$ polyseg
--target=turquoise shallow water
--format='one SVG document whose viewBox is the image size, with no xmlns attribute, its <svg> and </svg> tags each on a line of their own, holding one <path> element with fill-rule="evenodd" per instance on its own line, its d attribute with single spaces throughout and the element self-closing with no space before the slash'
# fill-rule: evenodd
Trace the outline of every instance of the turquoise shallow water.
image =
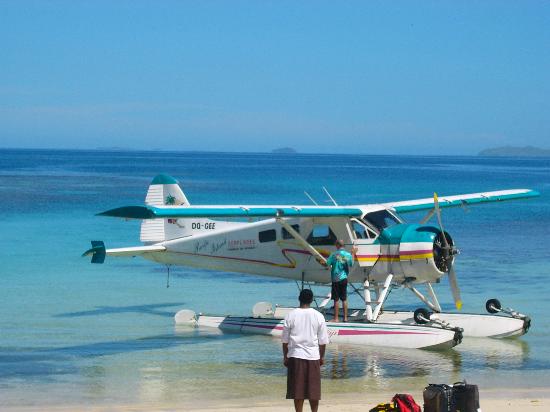
<svg viewBox="0 0 550 412">
<path fill-rule="evenodd" d="M 532 316 L 534 325 L 526 336 L 512 340 L 469 340 L 448 352 L 396 351 L 348 346 L 330 346 L 324 374 L 326 393 L 354 392 L 377 389 L 397 390 L 420 388 L 428 382 L 450 382 L 464 377 L 482 387 L 546 386 L 550 376 L 550 330 L 548 294 L 550 223 L 550 159 L 499 159 L 467 157 L 343 156 L 336 162 L 334 156 L 314 155 L 0 150 L 0 283 L 0 405 L 148 403 L 179 404 L 220 399 L 283 395 L 285 371 L 280 362 L 280 345 L 277 340 L 259 336 L 225 335 L 214 331 L 175 329 L 172 315 L 183 307 L 210 313 L 247 314 L 260 299 L 287 305 L 295 304 L 296 286 L 290 282 L 252 276 L 180 268 L 174 269 L 167 289 L 165 268 L 137 259 L 108 260 L 104 265 L 93 265 L 80 256 L 92 239 L 103 239 L 111 247 L 138 245 L 139 224 L 93 216 L 98 212 L 121 205 L 142 203 L 150 180 L 158 173 L 169 173 L 179 180 L 191 203 L 308 203 L 303 190 L 322 200 L 321 186 L 326 186 L 341 204 L 368 203 L 429 197 L 434 190 L 443 195 L 523 187 L 542 191 L 538 199 L 445 211 L 445 224 L 462 252 L 456 265 L 467 312 L 482 312 L 486 298 L 497 297 L 505 304 Z M 391 301 L 407 308 L 418 306 L 409 292 L 394 290 Z M 446 280 L 437 289 L 444 307 L 453 307 Z M 414 222 L 423 217 L 410 215 L 405 218 Z"/>
</svg>

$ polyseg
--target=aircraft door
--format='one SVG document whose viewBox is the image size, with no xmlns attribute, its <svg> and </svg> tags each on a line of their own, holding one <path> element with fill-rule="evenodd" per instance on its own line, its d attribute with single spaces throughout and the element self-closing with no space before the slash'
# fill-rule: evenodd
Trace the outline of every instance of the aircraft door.
<svg viewBox="0 0 550 412">
<path fill-rule="evenodd" d="M 380 255 L 380 244 L 376 241 L 377 235 L 375 232 L 362 223 L 355 219 L 350 219 L 349 224 L 349 228 L 352 232 L 353 245 L 357 248 L 356 256 L 360 267 L 371 267 L 375 265 Z"/>
</svg>

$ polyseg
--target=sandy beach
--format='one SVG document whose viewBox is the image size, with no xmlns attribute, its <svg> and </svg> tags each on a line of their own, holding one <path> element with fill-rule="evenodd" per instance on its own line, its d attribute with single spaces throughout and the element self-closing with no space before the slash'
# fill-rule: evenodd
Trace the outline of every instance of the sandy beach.
<svg viewBox="0 0 550 412">
<path fill-rule="evenodd" d="M 293 410 L 292 401 L 276 398 L 251 398 L 226 401 L 206 402 L 200 400 L 197 404 L 191 400 L 182 404 L 156 404 L 150 403 L 132 404 L 96 405 L 65 405 L 13 406 L 2 410 L 8 412 L 35 412 L 40 411 L 63 412 L 67 411 L 114 412 L 126 412 L 157 411 L 161 412 L 180 411 L 212 412 L 217 411 L 235 412 L 240 411 L 269 411 L 280 412 Z M 481 408 L 483 412 L 518 411 L 545 411 L 550 409 L 550 388 L 538 388 L 536 389 L 493 389 L 480 392 Z M 320 406 L 320 410 L 329 412 L 338 411 L 365 412 L 379 403 L 389 402 L 394 393 L 378 393 L 374 394 L 333 395 L 322 400 Z M 411 393 L 418 404 L 422 406 L 422 391 Z"/>
</svg>

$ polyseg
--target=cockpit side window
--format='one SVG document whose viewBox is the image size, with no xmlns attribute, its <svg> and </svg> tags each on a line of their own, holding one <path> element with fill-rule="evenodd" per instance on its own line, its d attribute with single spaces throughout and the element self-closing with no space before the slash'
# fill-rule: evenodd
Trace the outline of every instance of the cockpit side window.
<svg viewBox="0 0 550 412">
<path fill-rule="evenodd" d="M 393 215 L 386 210 L 381 210 L 366 214 L 363 219 L 375 227 L 380 231 L 384 230 L 386 228 L 400 223 Z"/>
<path fill-rule="evenodd" d="M 283 227 L 282 230 L 282 238 L 285 239 L 294 239 L 294 236 Z M 297 224 L 293 224 L 295 225 L 291 225 L 291 226 L 295 231 L 299 233 L 300 231 L 300 226 Z"/>
<path fill-rule="evenodd" d="M 376 237 L 376 233 L 369 229 L 363 224 L 360 223 L 354 219 L 351 220 L 351 221 L 353 232 L 354 232 L 357 239 L 372 239 Z"/>
</svg>

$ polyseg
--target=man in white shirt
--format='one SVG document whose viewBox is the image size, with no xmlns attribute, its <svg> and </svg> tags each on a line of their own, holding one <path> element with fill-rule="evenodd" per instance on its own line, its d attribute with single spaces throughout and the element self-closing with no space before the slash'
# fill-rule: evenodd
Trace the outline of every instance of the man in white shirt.
<svg viewBox="0 0 550 412">
<path fill-rule="evenodd" d="M 329 341 L 326 323 L 322 314 L 309 306 L 313 300 L 313 292 L 309 289 L 303 289 L 299 295 L 300 307 L 287 314 L 285 318 L 282 339 L 282 343 L 284 359 L 284 364 L 287 368 L 287 399 L 294 399 L 295 412 L 302 412 L 305 398 L 309 400 L 312 412 L 317 412 L 321 393 L 321 386 L 320 367 L 324 362 L 325 347 Z"/>
</svg>

